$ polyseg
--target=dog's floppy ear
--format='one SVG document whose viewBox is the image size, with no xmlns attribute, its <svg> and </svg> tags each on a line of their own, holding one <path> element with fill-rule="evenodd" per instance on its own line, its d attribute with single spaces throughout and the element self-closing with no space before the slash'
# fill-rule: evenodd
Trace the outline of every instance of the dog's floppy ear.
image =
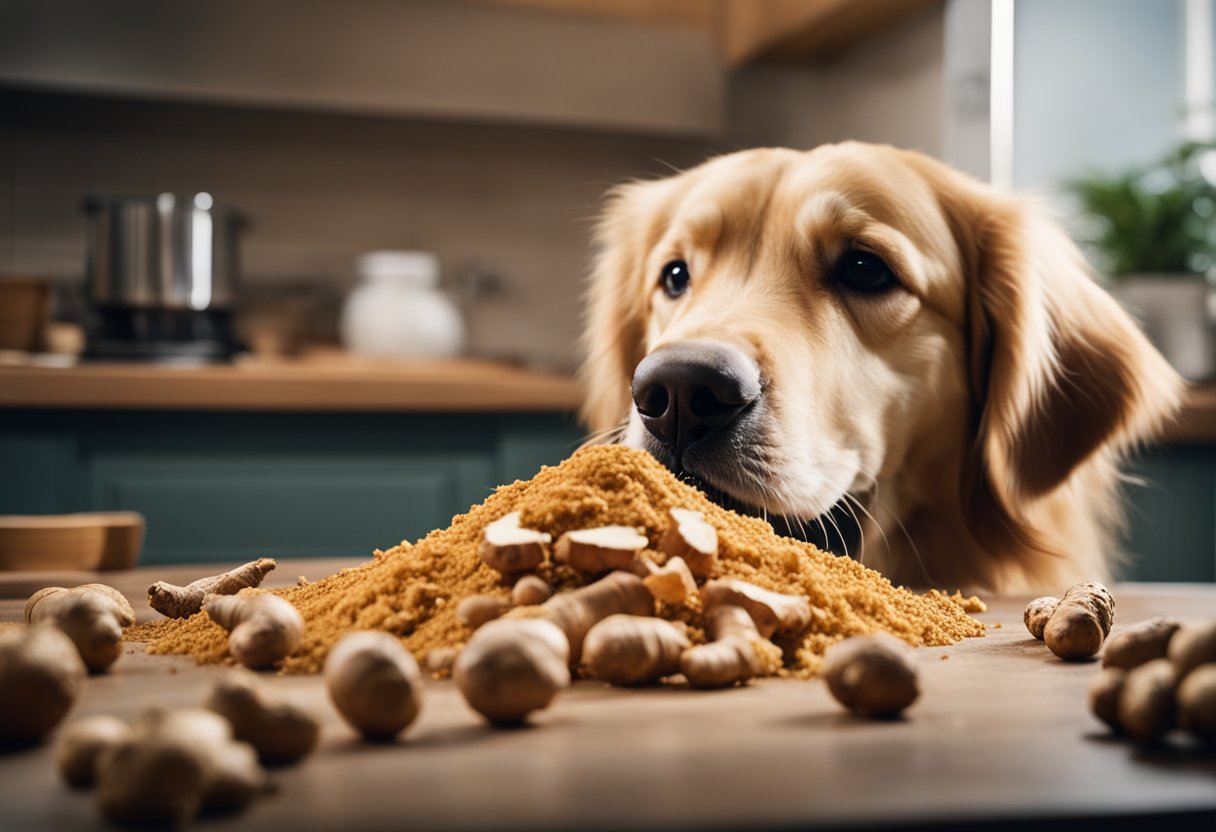
<svg viewBox="0 0 1216 832">
<path fill-rule="evenodd" d="M 634 369 L 645 355 L 646 278 L 643 274 L 645 260 L 653 238 L 655 192 L 663 182 L 621 185 L 611 192 L 596 232 L 597 254 L 588 289 L 583 347 L 584 357 L 580 373 L 584 396 L 580 413 L 583 423 L 596 435 L 625 423 L 631 406 L 631 382 Z"/>
<path fill-rule="evenodd" d="M 992 553 L 1053 551 L 1053 545 L 1035 532 L 1034 502 L 1067 484 L 1078 467 L 1100 453 L 1112 456 L 1151 436 L 1178 407 L 1183 383 L 1118 304 L 1092 280 L 1082 255 L 1065 235 L 1036 205 L 1019 198 L 986 194 L 971 204 L 970 231 L 959 232 L 971 237 L 968 294 L 969 357 L 974 441 L 962 489 L 974 535 Z"/>
</svg>

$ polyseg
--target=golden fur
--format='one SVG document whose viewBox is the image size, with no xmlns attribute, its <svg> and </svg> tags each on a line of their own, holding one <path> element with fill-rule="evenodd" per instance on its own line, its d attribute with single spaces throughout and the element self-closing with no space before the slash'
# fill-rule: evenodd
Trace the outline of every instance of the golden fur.
<svg viewBox="0 0 1216 832">
<path fill-rule="evenodd" d="M 684 340 L 716 340 L 739 349 L 758 365 L 764 385 L 764 427 L 738 446 L 735 464 L 696 473 L 708 483 L 759 512 L 812 522 L 843 499 L 859 514 L 864 544 L 854 555 L 899 583 L 1004 591 L 1061 590 L 1080 579 L 1108 579 L 1120 523 L 1118 462 L 1125 450 L 1151 435 L 1176 408 L 1183 384 L 1118 305 L 1093 282 L 1077 249 L 1031 200 L 990 188 L 922 155 L 883 146 L 846 143 L 808 150 L 760 149 L 726 155 L 668 179 L 624 185 L 613 192 L 599 230 L 600 252 L 590 286 L 583 418 L 591 429 L 643 448 L 648 440 L 630 399 L 630 379 L 639 361 L 658 347 Z M 901 286 L 879 295 L 858 295 L 832 283 L 832 266 L 850 246 L 882 256 Z M 668 260 L 685 259 L 693 279 L 688 294 L 673 300 L 659 291 L 659 271 Z"/>
</svg>

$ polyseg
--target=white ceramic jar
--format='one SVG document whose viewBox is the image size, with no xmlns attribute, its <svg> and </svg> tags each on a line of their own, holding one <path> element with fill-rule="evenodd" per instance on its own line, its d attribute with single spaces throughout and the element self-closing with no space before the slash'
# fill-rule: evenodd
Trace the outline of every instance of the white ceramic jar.
<svg viewBox="0 0 1216 832">
<path fill-rule="evenodd" d="M 373 251 L 358 257 L 357 268 L 360 282 L 347 299 L 341 321 L 341 333 L 345 347 L 354 354 L 381 357 L 445 357 L 459 354 L 464 343 L 464 325 L 459 311 L 453 301 L 438 290 L 439 276 L 438 258 L 433 253 L 413 251 Z"/>
</svg>

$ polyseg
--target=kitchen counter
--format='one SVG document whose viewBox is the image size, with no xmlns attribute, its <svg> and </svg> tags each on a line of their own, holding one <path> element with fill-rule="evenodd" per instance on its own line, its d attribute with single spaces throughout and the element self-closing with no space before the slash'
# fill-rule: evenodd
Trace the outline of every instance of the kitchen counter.
<svg viewBox="0 0 1216 832">
<path fill-rule="evenodd" d="M 581 402 L 580 388 L 572 377 L 489 361 L 463 359 L 402 361 L 358 359 L 337 351 L 318 351 L 297 359 L 250 358 L 235 364 L 190 367 L 149 364 L 84 364 L 68 367 L 0 366 L 0 407 L 35 409 L 293 411 L 439 412 L 444 411 L 573 412 Z M 1182 443 L 1216 442 L 1216 383 L 1194 385 L 1177 420 L 1166 428 L 1162 441 Z"/>
<path fill-rule="evenodd" d="M 208 830 L 359 828 L 677 829 L 684 828 L 818 828 L 848 826 L 942 824 L 961 828 L 1076 828 L 1079 820 L 1101 821 L 1104 831 L 1166 821 L 1165 829 L 1216 828 L 1216 758 L 1190 749 L 1137 749 L 1113 739 L 1087 712 L 1085 690 L 1099 668 L 1096 663 L 1064 664 L 1027 635 L 1021 623 L 1022 597 L 990 600 L 988 637 L 919 651 L 923 694 L 903 721 L 861 722 L 844 714 L 819 681 L 767 680 L 737 689 L 703 693 L 674 688 L 614 690 L 594 682 L 578 682 L 525 730 L 492 731 L 468 710 L 450 681 L 428 682 L 422 715 L 403 740 L 389 745 L 359 744 L 330 706 L 316 677 L 265 677 L 268 684 L 297 693 L 323 716 L 320 750 L 301 765 L 271 772 L 277 789 L 241 815 L 199 823 Z M 72 716 L 111 712 L 128 718 L 148 703 L 196 705 L 221 671 L 177 657 L 148 656 L 135 644 L 107 676 L 90 679 Z M 49 747 L 0 756 L 0 816 L 5 830 L 102 828 L 88 795 L 64 788 L 53 771 Z M 1160 613 L 1196 620 L 1216 611 L 1216 587 L 1130 584 L 1117 588 L 1119 627 Z M 105 575 L 144 609 L 143 587 L 158 577 L 183 582 L 211 571 L 180 567 Z M 0 580 L 0 617 L 19 618 L 25 595 L 48 576 L 14 574 Z M 270 575 L 270 586 L 323 576 L 353 560 L 286 562 Z M 78 573 L 70 583 L 99 577 Z"/>
<path fill-rule="evenodd" d="M 486 411 L 509 412 L 574 411 L 581 402 L 577 384 L 568 376 L 526 369 L 497 362 L 464 359 L 399 361 L 357 359 L 338 352 L 323 352 L 292 360 L 255 358 L 228 365 L 178 366 L 151 364 L 90 363 L 66 367 L 0 366 L 0 407 L 31 409 L 136 409 L 255 411 L 465 412 Z"/>
</svg>

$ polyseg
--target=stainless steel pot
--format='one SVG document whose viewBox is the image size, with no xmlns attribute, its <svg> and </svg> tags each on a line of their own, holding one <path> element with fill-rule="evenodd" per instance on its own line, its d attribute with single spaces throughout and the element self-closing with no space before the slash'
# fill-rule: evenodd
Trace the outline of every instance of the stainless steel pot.
<svg viewBox="0 0 1216 832">
<path fill-rule="evenodd" d="M 204 310 L 227 310 L 234 304 L 239 273 L 238 256 L 239 234 L 246 224 L 244 217 L 235 211 L 216 206 L 207 192 L 184 196 L 164 193 L 158 196 L 87 199 L 84 207 L 89 216 L 87 280 L 90 300 L 99 309 Z"/>
</svg>

